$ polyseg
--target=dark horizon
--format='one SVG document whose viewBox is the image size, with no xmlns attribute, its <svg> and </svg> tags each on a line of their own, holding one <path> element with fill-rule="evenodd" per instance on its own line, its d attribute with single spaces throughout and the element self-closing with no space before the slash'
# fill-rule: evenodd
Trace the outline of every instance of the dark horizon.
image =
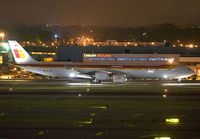
<svg viewBox="0 0 200 139">
<path fill-rule="evenodd" d="M 54 24 L 73 25 L 100 26 L 140 26 L 156 24 L 170 23 L 181 26 L 192 25 L 200 25 L 200 7 L 199 9 L 200 1 L 198 0 L 175 0 L 147 0 L 149 1 L 141 0 L 108 0 L 110 1 L 102 0 L 56 0 L 42 0 L 44 1 L 36 0 L 21 0 L 15 1 L 11 0 L 1 1 L 0 15 L 1 19 L 0 24 L 24 24 L 28 25 L 45 24 Z"/>
</svg>

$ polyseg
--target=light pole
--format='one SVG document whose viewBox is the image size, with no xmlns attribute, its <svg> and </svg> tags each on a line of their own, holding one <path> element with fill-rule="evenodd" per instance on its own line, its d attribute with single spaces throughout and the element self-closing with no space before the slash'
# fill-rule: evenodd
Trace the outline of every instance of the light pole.
<svg viewBox="0 0 200 139">
<path fill-rule="evenodd" d="M 1 39 L 2 37 L 2 42 L 4 42 L 5 33 L 1 32 L 0 35 Z"/>
</svg>

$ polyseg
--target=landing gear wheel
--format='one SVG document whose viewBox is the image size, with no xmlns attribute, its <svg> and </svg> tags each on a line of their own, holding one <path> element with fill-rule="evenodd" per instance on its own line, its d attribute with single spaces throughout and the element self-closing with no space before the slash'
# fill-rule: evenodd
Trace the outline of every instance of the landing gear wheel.
<svg viewBox="0 0 200 139">
<path fill-rule="evenodd" d="M 178 79 L 177 82 L 179 84 L 180 84 L 182 79 Z"/>
<path fill-rule="evenodd" d="M 93 84 L 100 84 L 101 82 L 101 80 L 98 80 L 94 79 L 96 80 L 91 80 L 90 83 Z"/>
</svg>

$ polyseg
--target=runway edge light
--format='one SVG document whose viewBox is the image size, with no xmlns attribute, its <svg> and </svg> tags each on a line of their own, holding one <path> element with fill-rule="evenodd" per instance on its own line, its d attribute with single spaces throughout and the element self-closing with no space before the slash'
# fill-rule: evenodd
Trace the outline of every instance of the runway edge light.
<svg viewBox="0 0 200 139">
<path fill-rule="evenodd" d="M 166 123 L 172 123 L 176 124 L 179 123 L 179 119 L 177 118 L 167 118 L 166 121 Z"/>
<path fill-rule="evenodd" d="M 155 137 L 155 139 L 172 139 L 169 137 Z"/>
</svg>

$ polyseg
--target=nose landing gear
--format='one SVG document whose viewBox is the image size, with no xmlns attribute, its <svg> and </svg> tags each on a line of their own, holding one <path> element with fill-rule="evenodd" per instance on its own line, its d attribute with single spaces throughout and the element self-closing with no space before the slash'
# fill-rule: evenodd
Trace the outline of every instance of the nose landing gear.
<svg viewBox="0 0 200 139">
<path fill-rule="evenodd" d="M 180 84 L 182 79 L 180 77 L 177 81 L 178 84 Z"/>
</svg>

